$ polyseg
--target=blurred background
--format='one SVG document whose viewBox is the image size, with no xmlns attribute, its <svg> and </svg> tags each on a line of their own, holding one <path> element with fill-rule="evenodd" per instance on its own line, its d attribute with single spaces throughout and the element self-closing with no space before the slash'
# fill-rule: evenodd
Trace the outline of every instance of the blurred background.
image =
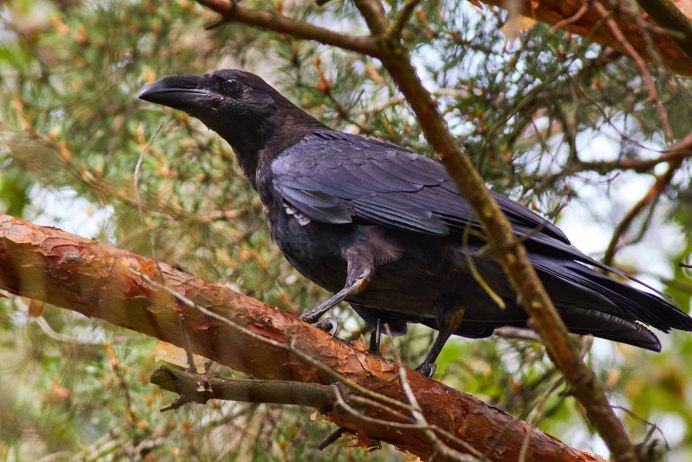
<svg viewBox="0 0 692 462">
<path fill-rule="evenodd" d="M 231 148 L 201 124 L 184 114 L 142 102 L 135 97 L 143 85 L 170 74 L 195 74 L 236 66 L 257 73 L 308 112 L 334 128 L 384 139 L 432 156 L 413 115 L 383 69 L 372 59 L 233 23 L 205 30 L 218 17 L 191 1 L 157 2 L 62 0 L 19 0 L 0 3 L 0 211 L 162 260 L 296 314 L 327 298 L 327 294 L 293 270 L 270 240 L 258 197 L 239 173 Z M 438 97 L 446 120 L 490 186 L 557 222 L 579 249 L 602 259 L 617 227 L 670 165 L 660 162 L 642 170 L 614 168 L 623 159 L 657 159 L 671 142 L 664 140 L 662 123 L 635 64 L 619 53 L 541 24 L 522 24 L 515 34 L 507 11 L 448 0 L 426 0 L 416 12 L 404 34 L 425 85 Z M 0 459 L 5 460 L 368 460 L 406 460 L 406 456 L 388 445 L 370 454 L 341 440 L 323 451 L 315 449 L 336 427 L 311 416 L 313 409 L 220 402 L 189 406 L 163 414 L 158 411 L 175 397 L 147 383 L 155 360 L 152 339 L 25 298 L 0 298 Z M 498 336 L 483 340 L 452 339 L 441 354 L 435 378 L 518 416 L 578 448 L 606 455 L 605 446 L 586 424 L 540 343 Z M 692 461 L 692 334 L 662 335 L 663 353 L 657 354 L 601 340 L 594 341 L 586 357 L 607 388 L 635 441 L 651 433 L 670 449 L 668 461 Z M 692 272 L 678 265 L 692 262 L 692 167 L 688 159 L 675 169 L 662 193 L 645 202 L 608 255 L 615 265 L 666 291 L 689 313 L 692 294 Z M 346 33 L 367 34 L 364 23 L 351 3 L 334 0 L 321 7 L 310 1 L 249 0 L 242 5 L 281 13 Z M 657 67 L 654 80 L 676 142 L 692 129 L 692 83 Z M 419 364 L 435 332 L 418 325 L 395 342 L 407 365 Z M 356 340 L 369 332 L 345 304 L 333 313 L 342 326 L 339 337 Z M 211 364 L 212 374 L 241 375 Z M 388 12 L 400 10 L 403 2 L 385 1 Z M 27 313 L 44 309 L 40 318 Z"/>
</svg>

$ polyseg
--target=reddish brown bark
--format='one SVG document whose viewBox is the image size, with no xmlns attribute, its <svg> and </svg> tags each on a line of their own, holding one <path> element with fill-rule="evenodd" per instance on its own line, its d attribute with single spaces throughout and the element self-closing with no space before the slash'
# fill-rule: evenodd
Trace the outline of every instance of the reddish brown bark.
<svg viewBox="0 0 692 462">
<path fill-rule="evenodd" d="M 602 16 L 591 3 L 584 0 L 480 0 L 485 3 L 506 8 L 512 2 L 518 3 L 521 14 L 539 21 L 554 25 L 560 23 L 561 28 L 624 52 L 623 44 L 615 39 L 602 22 Z M 692 75 L 692 61 L 675 42 L 670 36 L 662 31 L 662 27 L 655 24 L 646 14 L 642 12 L 642 22 L 648 26 L 644 33 L 637 22 L 629 18 L 625 20 L 619 19 L 617 23 L 625 38 L 646 61 L 652 61 L 652 55 L 644 37 L 645 33 L 649 35 L 663 61 L 675 72 L 684 75 Z M 692 7 L 688 0 L 672 0 L 688 19 L 692 13 Z M 620 1 L 617 8 L 625 11 L 629 10 L 628 2 Z M 600 0 L 603 5 L 610 8 L 608 1 Z M 585 12 L 580 12 L 581 8 L 586 7 Z M 615 19 L 623 18 L 616 14 Z"/>
<path fill-rule="evenodd" d="M 223 364 L 262 379 L 276 379 L 329 384 L 335 382 L 333 377 L 286 348 L 289 343 L 296 349 L 361 386 L 408 404 L 399 380 L 399 365 L 368 353 L 362 345 L 346 343 L 287 314 L 249 297 L 138 255 L 66 233 L 54 228 L 37 226 L 6 215 L 0 215 L 0 288 L 12 293 L 37 299 L 113 323 L 180 346 L 182 342 L 178 314 L 183 312 L 192 348 L 197 353 Z M 492 460 L 518 460 L 521 446 L 528 437 L 527 461 L 595 461 L 601 459 L 570 447 L 541 431 L 471 396 L 430 380 L 409 370 L 408 380 L 429 424 L 437 426 L 469 444 Z M 419 429 L 398 429 L 365 421 L 336 407 L 331 416 L 334 422 L 368 438 L 385 441 L 423 458 L 429 457 L 434 449 L 427 434 Z M 204 315 L 199 311 L 175 300 L 169 293 L 134 274 L 131 269 L 154 280 L 163 280 L 168 288 L 225 317 L 243 328 L 237 329 Z M 381 407 L 360 404 L 359 410 L 368 416 L 392 420 L 392 414 Z M 411 419 L 401 414 L 395 421 L 412 423 Z M 449 446 L 464 451 L 455 441 L 445 440 Z M 246 332 L 281 344 L 268 343 Z"/>
</svg>

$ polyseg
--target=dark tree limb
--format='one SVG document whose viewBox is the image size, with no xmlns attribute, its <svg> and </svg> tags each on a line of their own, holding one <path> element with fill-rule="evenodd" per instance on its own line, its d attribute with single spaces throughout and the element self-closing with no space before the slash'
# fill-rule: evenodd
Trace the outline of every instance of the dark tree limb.
<svg viewBox="0 0 692 462">
<path fill-rule="evenodd" d="M 400 365 L 369 353 L 365 345 L 344 342 L 285 313 L 221 285 L 206 281 L 162 263 L 48 227 L 42 227 L 5 215 L 0 215 L 0 288 L 14 294 L 37 299 L 128 328 L 179 346 L 184 346 L 179 320 L 182 312 L 192 351 L 257 378 L 330 385 L 337 381 L 362 388 L 369 393 L 353 392 L 351 398 L 359 404 L 355 414 L 337 405 L 329 415 L 334 423 L 373 440 L 382 440 L 425 459 L 436 450 L 426 432 L 433 429 L 437 438 L 450 448 L 466 454 L 488 452 L 487 459 L 496 461 L 518 460 L 522 446 L 528 435 L 527 461 L 597 461 L 596 457 L 570 447 L 537 429 L 471 396 L 450 388 L 412 371 L 406 371 L 407 380 L 428 427 L 421 428 L 410 413 L 411 405 L 400 380 Z M 171 291 L 217 316 L 209 316 L 172 296 Z M 436 460 L 450 460 L 441 456 Z"/>
</svg>

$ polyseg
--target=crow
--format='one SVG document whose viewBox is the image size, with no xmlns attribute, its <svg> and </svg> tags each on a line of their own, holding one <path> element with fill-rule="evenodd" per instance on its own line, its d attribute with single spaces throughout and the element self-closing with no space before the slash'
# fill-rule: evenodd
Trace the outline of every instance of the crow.
<svg viewBox="0 0 692 462">
<path fill-rule="evenodd" d="M 171 76 L 145 86 L 138 95 L 141 99 L 183 111 L 196 118 L 229 143 L 247 180 L 260 196 L 271 234 L 286 259 L 303 275 L 334 295 L 300 317 L 305 321 L 316 324 L 323 313 L 344 300 L 377 332 L 385 322 L 393 334 L 404 334 L 408 323 L 421 323 L 439 331 L 419 371 L 432 376 L 436 359 L 451 334 L 471 338 L 487 338 L 500 326 L 526 327 L 529 318 L 498 261 L 485 251 L 484 229 L 442 164 L 391 143 L 331 129 L 290 102 L 258 76 L 242 70 L 221 70 L 199 76 Z M 646 325 L 667 333 L 673 328 L 692 332 L 692 319 L 661 292 L 637 288 L 601 274 L 596 268 L 627 278 L 622 272 L 601 263 L 579 251 L 555 225 L 511 199 L 495 192 L 491 193 L 511 223 L 516 237 L 524 242 L 531 261 L 570 332 L 591 335 L 656 351 L 662 349 L 658 338 Z M 377 339 L 370 346 L 378 349 Z"/>
</svg>

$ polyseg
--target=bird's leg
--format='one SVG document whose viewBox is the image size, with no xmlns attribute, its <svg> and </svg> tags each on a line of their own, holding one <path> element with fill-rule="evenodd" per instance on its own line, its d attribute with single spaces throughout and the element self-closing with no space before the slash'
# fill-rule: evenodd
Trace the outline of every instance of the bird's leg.
<svg viewBox="0 0 692 462">
<path fill-rule="evenodd" d="M 450 309 L 441 308 L 438 317 L 438 334 L 433 343 L 422 364 L 417 367 L 416 371 L 420 372 L 430 378 L 434 374 L 436 367 L 435 362 L 445 344 L 451 335 L 457 331 L 461 324 L 464 313 L 464 308 L 460 306 Z"/>
<path fill-rule="evenodd" d="M 311 324 L 315 324 L 324 313 L 340 302 L 352 296 L 359 294 L 367 287 L 371 280 L 371 271 L 368 271 L 352 279 L 348 278 L 346 286 L 327 300 L 301 316 L 300 319 Z"/>
<path fill-rule="evenodd" d="M 300 319 L 324 329 L 318 322 L 319 318 L 327 311 L 340 302 L 359 294 L 369 285 L 375 272 L 375 268 L 372 257 L 362 245 L 355 245 L 348 248 L 344 251 L 343 255 L 347 263 L 347 273 L 346 282 L 344 288 L 325 301 L 301 316 Z M 331 320 L 323 320 L 320 324 L 330 323 L 330 330 L 335 330 L 337 324 Z"/>
<path fill-rule="evenodd" d="M 382 320 L 379 318 L 377 318 L 376 326 L 375 327 L 371 334 L 370 339 L 369 352 L 378 354 L 380 351 L 381 338 L 382 326 Z"/>
</svg>

